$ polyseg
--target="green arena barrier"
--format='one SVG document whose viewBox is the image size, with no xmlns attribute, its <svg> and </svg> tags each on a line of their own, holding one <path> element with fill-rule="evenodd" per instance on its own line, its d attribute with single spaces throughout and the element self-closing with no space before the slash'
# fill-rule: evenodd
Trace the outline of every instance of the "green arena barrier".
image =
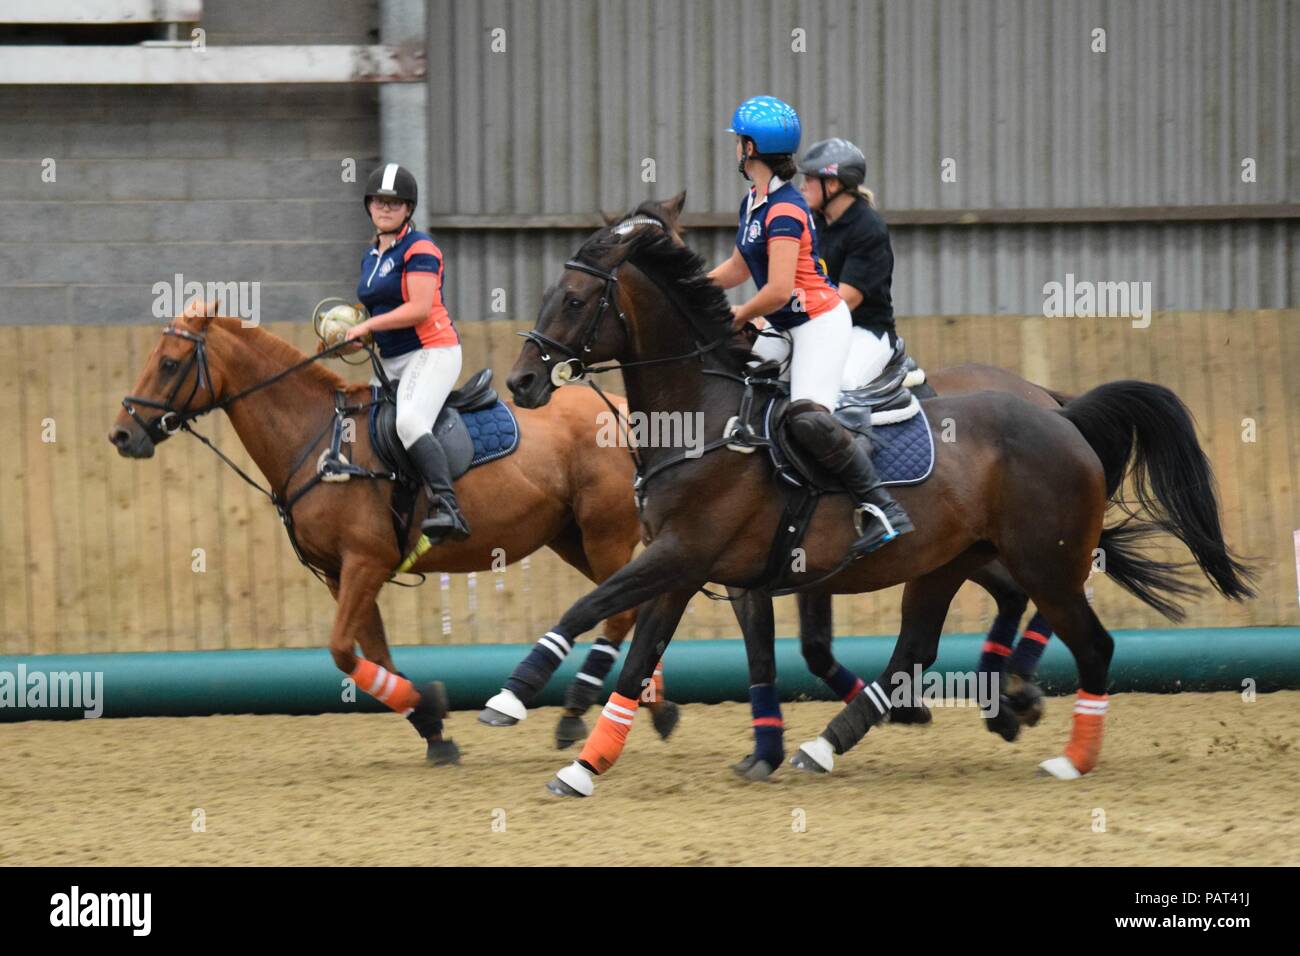
<svg viewBox="0 0 1300 956">
<path fill-rule="evenodd" d="M 189 716 L 220 714 L 311 714 L 384 709 L 360 691 L 347 701 L 344 680 L 325 649 L 257 650 L 0 657 L 0 721 L 80 718 L 86 709 L 100 709 L 106 717 Z M 1116 651 L 1111 670 L 1111 692 L 1239 691 L 1249 679 L 1259 692 L 1300 688 L 1300 627 L 1116 631 Z M 397 667 L 419 684 L 436 678 L 445 682 L 455 709 L 477 709 L 495 692 L 529 648 L 520 644 L 397 647 L 394 651 Z M 741 640 L 687 640 L 671 645 L 665 659 L 667 697 L 684 704 L 747 700 L 747 669 Z M 832 699 L 827 688 L 807 672 L 794 638 L 777 640 L 778 673 L 783 699 Z M 839 637 L 833 651 L 843 663 L 867 679 L 878 674 L 887 662 L 895 640 L 881 637 Z M 960 634 L 943 637 L 934 670 L 937 676 L 975 670 L 983 635 Z M 1048 693 L 1073 693 L 1077 683 L 1072 657 L 1058 639 L 1053 639 L 1043 658 L 1038 677 Z M 581 641 L 540 698 L 540 705 L 557 705 L 591 644 Z M 92 693 L 78 697 L 58 696 L 75 693 L 83 680 Z M 78 707 L 51 706 L 71 698 Z"/>
</svg>

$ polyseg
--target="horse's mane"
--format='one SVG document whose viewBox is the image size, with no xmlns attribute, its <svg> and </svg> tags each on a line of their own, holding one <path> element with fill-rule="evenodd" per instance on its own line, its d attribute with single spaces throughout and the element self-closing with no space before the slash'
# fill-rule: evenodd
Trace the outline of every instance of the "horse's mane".
<svg viewBox="0 0 1300 956">
<path fill-rule="evenodd" d="M 287 367 L 303 361 L 308 357 L 290 343 L 259 326 L 243 326 L 238 319 L 227 317 L 213 317 L 212 323 L 235 335 L 244 337 L 258 353 L 268 356 L 273 362 Z M 332 391 L 351 388 L 343 378 L 325 366 L 322 360 L 308 364 L 294 375 L 301 375 Z"/>
<path fill-rule="evenodd" d="M 728 335 L 732 342 L 714 352 L 735 367 L 741 367 L 752 356 L 749 346 L 742 337 L 732 332 L 733 312 L 724 290 L 707 275 L 704 259 L 689 247 L 678 242 L 666 231 L 650 228 L 639 229 L 628 235 L 618 234 L 616 224 L 598 231 L 579 250 L 578 257 L 589 262 L 611 264 L 621 258 L 638 268 L 660 288 L 678 310 L 694 319 L 694 327 L 710 331 L 710 339 Z"/>
</svg>

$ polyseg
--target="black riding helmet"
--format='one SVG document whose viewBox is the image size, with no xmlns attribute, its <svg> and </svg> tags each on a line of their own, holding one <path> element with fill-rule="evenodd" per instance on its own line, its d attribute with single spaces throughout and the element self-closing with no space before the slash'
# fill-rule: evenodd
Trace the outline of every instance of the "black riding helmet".
<svg viewBox="0 0 1300 956">
<path fill-rule="evenodd" d="M 825 189 L 825 179 L 838 179 L 847 190 L 854 190 L 864 182 L 866 177 L 866 162 L 863 152 L 850 141 L 838 137 L 815 142 L 807 151 L 799 162 L 797 168 L 803 174 L 817 177 L 821 182 L 823 205 L 828 199 Z"/>
<path fill-rule="evenodd" d="M 418 189 L 416 180 L 412 173 L 397 163 L 389 163 L 375 169 L 368 177 L 363 202 L 368 214 L 370 199 L 378 197 L 394 199 L 410 203 L 412 215 L 418 202 Z"/>
</svg>

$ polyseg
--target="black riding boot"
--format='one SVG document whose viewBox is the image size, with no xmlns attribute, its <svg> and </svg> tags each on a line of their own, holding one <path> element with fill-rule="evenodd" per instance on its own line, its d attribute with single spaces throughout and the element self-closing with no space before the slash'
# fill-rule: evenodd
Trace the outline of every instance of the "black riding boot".
<svg viewBox="0 0 1300 956">
<path fill-rule="evenodd" d="M 907 514 L 882 485 L 869 454 L 826 409 L 815 403 L 805 401 L 791 404 L 790 421 L 794 437 L 827 469 L 837 475 L 858 504 L 855 521 L 859 535 L 851 549 L 854 554 L 868 554 L 898 536 L 913 531 L 913 526 Z"/>
<path fill-rule="evenodd" d="M 406 451 L 427 487 L 431 497 L 431 511 L 422 524 L 422 532 L 435 544 L 447 538 L 458 541 L 466 539 L 470 533 L 468 525 L 459 509 L 450 475 L 450 467 L 444 451 L 433 434 L 424 434 Z"/>
</svg>

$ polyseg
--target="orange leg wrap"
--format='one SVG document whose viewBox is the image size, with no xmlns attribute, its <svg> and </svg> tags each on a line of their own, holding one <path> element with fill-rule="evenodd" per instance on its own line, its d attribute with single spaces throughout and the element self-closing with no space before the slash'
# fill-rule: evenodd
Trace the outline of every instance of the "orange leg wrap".
<svg viewBox="0 0 1300 956">
<path fill-rule="evenodd" d="M 350 675 L 358 687 L 396 712 L 403 714 L 409 713 L 419 702 L 419 693 L 409 679 L 393 673 L 369 660 L 360 659 Z"/>
<path fill-rule="evenodd" d="M 638 704 L 637 700 L 627 698 L 615 692 L 610 697 L 593 731 L 587 739 L 578 759 L 594 768 L 597 773 L 604 773 L 616 762 L 626 742 Z"/>
<path fill-rule="evenodd" d="M 1094 695 L 1079 689 L 1073 716 L 1071 736 L 1064 753 L 1080 773 L 1089 773 L 1097 764 L 1102 744 L 1104 720 L 1108 709 L 1108 695 Z"/>
</svg>

